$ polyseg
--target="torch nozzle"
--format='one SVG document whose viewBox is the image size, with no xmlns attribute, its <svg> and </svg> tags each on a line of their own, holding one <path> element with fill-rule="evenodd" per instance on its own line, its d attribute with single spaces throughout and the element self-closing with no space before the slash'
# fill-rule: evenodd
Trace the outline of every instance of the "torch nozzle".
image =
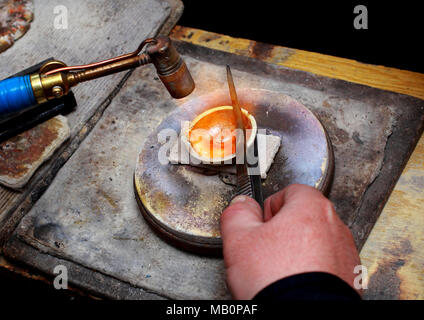
<svg viewBox="0 0 424 320">
<path fill-rule="evenodd" d="M 159 77 L 173 98 L 182 98 L 190 94 L 194 89 L 195 85 L 191 75 L 185 63 L 177 51 L 168 37 L 156 37 L 156 43 L 150 44 L 147 48 L 147 53 L 151 59 L 152 62 L 155 66 Z"/>
</svg>

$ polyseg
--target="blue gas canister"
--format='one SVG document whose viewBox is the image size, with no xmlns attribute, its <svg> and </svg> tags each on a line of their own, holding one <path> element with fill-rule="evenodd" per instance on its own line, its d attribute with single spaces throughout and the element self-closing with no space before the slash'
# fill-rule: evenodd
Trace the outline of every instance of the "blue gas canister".
<svg viewBox="0 0 424 320">
<path fill-rule="evenodd" d="M 23 76 L 13 77 L 0 81 L 0 122 L 5 119 L 9 118 L 13 115 L 18 114 L 24 111 L 29 109 L 36 104 L 36 99 L 35 99 L 30 79 L 30 75 L 25 75 Z"/>
</svg>

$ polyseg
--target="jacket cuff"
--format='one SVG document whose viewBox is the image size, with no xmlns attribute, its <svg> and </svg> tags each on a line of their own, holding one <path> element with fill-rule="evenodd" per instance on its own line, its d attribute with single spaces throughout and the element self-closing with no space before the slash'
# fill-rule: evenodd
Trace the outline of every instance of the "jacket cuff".
<svg viewBox="0 0 424 320">
<path fill-rule="evenodd" d="M 253 299 L 254 300 L 270 301 L 275 300 L 328 300 L 351 301 L 359 301 L 361 298 L 357 291 L 337 276 L 323 272 L 308 272 L 287 277 L 273 283 L 261 290 Z"/>
</svg>

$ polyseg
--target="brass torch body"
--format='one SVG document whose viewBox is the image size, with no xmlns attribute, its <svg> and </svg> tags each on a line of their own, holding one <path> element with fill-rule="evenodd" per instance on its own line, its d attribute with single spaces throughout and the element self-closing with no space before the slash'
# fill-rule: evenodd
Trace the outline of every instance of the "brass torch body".
<svg viewBox="0 0 424 320">
<path fill-rule="evenodd" d="M 137 55 L 129 54 L 118 58 L 107 60 L 108 63 L 95 64 L 91 67 L 84 70 L 73 72 L 68 72 L 62 71 L 54 72 L 54 67 L 62 66 L 62 69 L 76 68 L 74 67 L 67 68 L 61 61 L 48 62 L 54 65 L 53 70 L 49 70 L 48 66 L 44 68 L 47 74 L 43 74 L 43 72 L 31 75 L 31 83 L 37 102 L 42 103 L 52 99 L 60 97 L 68 93 L 71 87 L 75 86 L 79 83 L 95 79 L 122 71 L 138 67 L 152 62 L 155 66 L 159 77 L 173 98 L 181 98 L 186 96 L 194 90 L 195 85 L 185 63 L 178 53 L 168 37 L 157 37 L 150 42 L 145 53 Z"/>
<path fill-rule="evenodd" d="M 172 97 L 177 98 L 182 98 L 191 93 L 194 89 L 195 85 L 191 75 L 189 72 L 185 63 L 173 45 L 168 37 L 157 37 L 157 43 L 148 47 L 147 51 L 152 60 L 152 61 L 155 66 L 160 79 L 168 90 Z"/>
</svg>

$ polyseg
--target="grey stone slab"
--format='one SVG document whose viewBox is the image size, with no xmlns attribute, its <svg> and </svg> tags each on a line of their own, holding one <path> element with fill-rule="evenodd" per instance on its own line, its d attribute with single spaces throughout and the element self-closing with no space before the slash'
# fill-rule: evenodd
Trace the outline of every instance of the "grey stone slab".
<svg viewBox="0 0 424 320">
<path fill-rule="evenodd" d="M 160 33 L 166 36 L 181 15 L 183 6 L 180 0 L 136 0 L 124 1 L 92 0 L 84 1 L 80 0 L 63 2 L 55 0 L 49 1 L 34 1 L 35 7 L 34 20 L 29 31 L 12 47 L 0 54 L 0 79 L 13 74 L 52 56 L 69 64 L 83 64 L 104 59 L 134 50 L 144 38 L 154 36 Z M 81 84 L 73 90 L 78 102 L 77 109 L 67 116 L 70 129 L 70 138 L 50 160 L 37 170 L 22 192 L 16 192 L 0 186 L 0 245 L 4 242 L 21 218 L 31 207 L 48 185 L 58 170 L 74 151 L 92 128 L 131 72 L 122 72 Z M 60 13 L 64 13 L 63 5 L 67 13 L 67 29 L 57 29 L 54 24 Z"/>
<path fill-rule="evenodd" d="M 154 36 L 171 12 L 171 8 L 168 2 L 157 0 L 132 0 L 120 1 L 98 0 L 77 0 L 69 1 L 51 0 L 47 1 L 35 0 L 34 4 L 35 8 L 34 19 L 27 34 L 6 51 L 0 54 L 0 79 L 7 77 L 52 56 L 70 65 L 79 65 L 114 57 L 135 50 L 141 41 L 148 37 Z M 124 73 L 118 73 L 79 85 L 73 90 L 78 102 L 77 111 L 70 114 L 68 118 L 72 136 L 76 133 L 94 112 L 100 102 L 105 99 L 122 78 Z M 65 14 L 67 19 L 59 19 L 61 14 Z M 67 29 L 62 27 L 67 20 Z"/>
<path fill-rule="evenodd" d="M 151 65 L 136 70 L 114 100 L 92 132 L 60 171 L 50 187 L 30 212 L 27 217 L 35 229 L 24 223 L 18 228 L 20 234 L 26 234 L 46 251 L 109 275 L 122 279 L 132 284 L 171 298 L 212 298 L 216 299 L 228 297 L 224 279 L 224 269 L 221 259 L 202 257 L 186 253 L 166 244 L 154 234 L 142 218 L 134 198 L 133 175 L 136 158 L 146 136 L 159 122 L 167 114 L 177 106 L 159 80 L 155 80 L 155 69 Z"/>
<path fill-rule="evenodd" d="M 197 85 L 193 95 L 178 101 L 171 99 L 163 86 L 155 76 L 154 68 L 149 66 L 136 70 L 128 80 L 88 137 L 61 170 L 49 188 L 19 225 L 15 233 L 20 240 L 43 252 L 133 285 L 165 297 L 193 299 L 203 298 L 220 299 L 229 297 L 224 280 L 224 267 L 221 259 L 194 255 L 179 250 L 160 240 L 142 218 L 134 198 L 133 174 L 137 156 L 146 138 L 167 115 L 188 99 L 226 86 L 225 63 L 231 64 L 237 87 L 259 88 L 277 91 L 297 99 L 317 114 L 328 130 L 335 150 L 336 171 L 330 195 L 341 217 L 353 230 L 359 247 L 364 241 L 379 212 L 380 205 L 388 195 L 404 162 L 422 130 L 423 102 L 417 99 L 284 68 L 213 51 L 181 46 L 179 49 L 186 52 L 186 61 Z M 33 260 L 27 259 L 27 263 L 36 265 L 36 255 Z M 368 206 L 373 199 L 375 207 Z M 406 131 L 406 122 L 411 129 Z"/>
</svg>

